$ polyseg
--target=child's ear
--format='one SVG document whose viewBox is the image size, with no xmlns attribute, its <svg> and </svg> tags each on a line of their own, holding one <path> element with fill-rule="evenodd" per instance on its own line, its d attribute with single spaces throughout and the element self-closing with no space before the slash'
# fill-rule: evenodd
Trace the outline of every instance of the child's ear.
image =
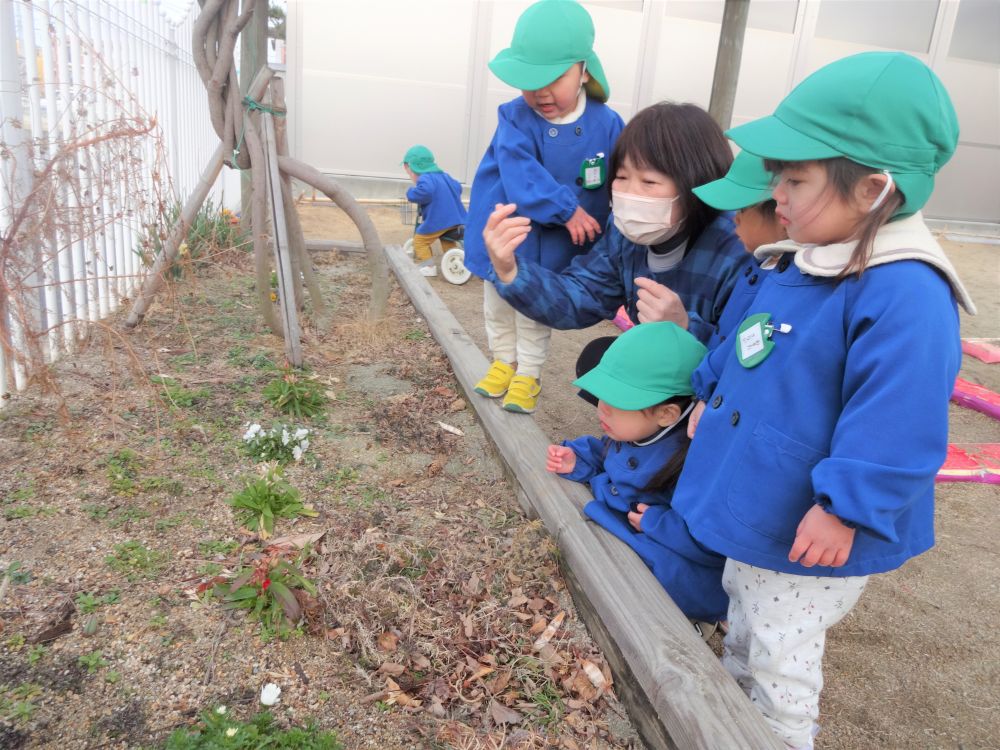
<svg viewBox="0 0 1000 750">
<path fill-rule="evenodd" d="M 676 423 L 679 419 L 682 412 L 679 404 L 660 404 L 655 407 L 656 410 L 654 414 L 657 424 L 661 427 L 667 427 Z"/>
<path fill-rule="evenodd" d="M 581 62 L 582 71 L 581 84 L 584 84 L 590 81 L 590 73 L 586 70 L 586 66 Z"/>
<path fill-rule="evenodd" d="M 856 187 L 855 193 L 859 202 L 866 210 L 878 199 L 886 185 L 890 180 L 889 176 L 880 172 L 868 175 L 861 179 Z M 890 186 L 886 198 L 893 194 L 896 188 L 894 182 Z"/>
</svg>

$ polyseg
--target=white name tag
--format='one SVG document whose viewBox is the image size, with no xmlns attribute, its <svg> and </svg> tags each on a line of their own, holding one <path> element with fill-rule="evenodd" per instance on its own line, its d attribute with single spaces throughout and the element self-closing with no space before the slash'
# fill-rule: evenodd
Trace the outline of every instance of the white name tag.
<svg viewBox="0 0 1000 750">
<path fill-rule="evenodd" d="M 740 355 L 741 359 L 745 360 L 764 350 L 764 341 L 763 328 L 761 323 L 757 323 L 739 334 Z"/>
</svg>

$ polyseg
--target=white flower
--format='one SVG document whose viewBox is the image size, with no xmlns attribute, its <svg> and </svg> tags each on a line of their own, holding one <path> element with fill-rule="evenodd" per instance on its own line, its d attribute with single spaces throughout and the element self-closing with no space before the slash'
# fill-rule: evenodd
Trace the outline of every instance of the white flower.
<svg viewBox="0 0 1000 750">
<path fill-rule="evenodd" d="M 290 439 L 289 434 L 285 428 L 282 428 L 281 439 L 283 445 L 287 445 Z"/>
<path fill-rule="evenodd" d="M 231 727 L 226 730 L 226 736 L 228 737 L 232 737 L 236 735 L 239 729 L 235 727 Z"/>
<path fill-rule="evenodd" d="M 308 449 L 310 443 L 308 439 L 304 439 L 299 444 L 303 452 Z"/>
<path fill-rule="evenodd" d="M 303 455 L 303 449 L 298 445 L 293 447 L 292 453 L 295 461 L 300 461 Z"/>
<path fill-rule="evenodd" d="M 281 689 L 279 686 L 274 683 L 266 683 L 261 690 L 260 701 L 264 706 L 272 706 L 278 702 L 280 697 Z"/>
<path fill-rule="evenodd" d="M 219 705 L 215 710 L 216 713 L 220 715 L 224 715 L 225 714 L 227 710 L 226 706 L 222 705 Z"/>
<path fill-rule="evenodd" d="M 248 422 L 248 428 L 244 435 L 243 434 L 243 439 L 245 442 L 249 442 L 255 438 L 255 436 L 259 434 L 261 430 L 261 426 L 255 423 L 250 425 Z"/>
<path fill-rule="evenodd" d="M 294 434 L 294 438 L 296 441 L 300 441 L 304 438 L 309 434 L 309 430 L 305 428 L 298 428 Z"/>
</svg>

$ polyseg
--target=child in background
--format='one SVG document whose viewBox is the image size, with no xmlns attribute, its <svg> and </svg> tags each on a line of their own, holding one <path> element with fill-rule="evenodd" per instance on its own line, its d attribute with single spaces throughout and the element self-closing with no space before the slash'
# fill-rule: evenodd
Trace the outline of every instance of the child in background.
<svg viewBox="0 0 1000 750">
<path fill-rule="evenodd" d="M 735 210 L 734 220 L 737 234 L 748 253 L 753 253 L 758 247 L 787 239 L 787 233 L 775 213 L 776 203 L 771 196 L 772 175 L 766 170 L 761 159 L 745 151 L 738 154 L 727 174 L 722 178 L 695 188 L 693 192 L 705 204 L 721 210 Z M 754 259 L 741 271 L 718 322 L 717 329 L 707 343 L 708 349 L 713 349 L 731 333 L 731 329 L 743 319 L 743 314 L 757 292 L 757 284 L 763 274 L 779 264 L 778 257 L 770 256 L 762 263 Z"/>
<path fill-rule="evenodd" d="M 725 619 L 728 600 L 720 579 L 725 559 L 704 548 L 691 537 L 682 518 L 671 507 L 671 497 L 688 449 L 687 418 L 694 404 L 690 375 L 706 353 L 705 345 L 672 322 L 649 322 L 628 329 L 611 344 L 598 365 L 573 383 L 598 399 L 597 413 L 606 438 L 586 436 L 548 447 L 547 469 L 577 482 L 589 483 L 595 499 L 584 507 L 587 515 L 633 548 L 686 616 L 710 625 L 699 632 L 706 637 L 714 631 L 716 622 Z"/>
<path fill-rule="evenodd" d="M 691 380 L 700 403 L 690 418 L 698 427 L 672 501 L 696 540 L 727 558 L 723 580 L 730 604 L 723 662 L 788 748 L 811 748 L 817 730 L 825 633 L 854 607 L 870 574 L 890 571 L 934 545 L 934 478 L 946 455 L 949 399 L 961 359 L 957 300 L 972 314 L 975 310 L 953 267 L 918 213 L 932 193 L 935 173 L 951 158 L 958 140 L 957 118 L 948 94 L 935 74 L 915 57 L 895 52 L 869 52 L 835 61 L 810 75 L 778 105 L 775 114 L 728 131 L 740 148 L 762 157 L 779 179 L 772 193 L 790 240 L 757 248 L 756 259 L 778 256 L 791 262 L 765 274 L 744 319 L 727 342 L 710 352 Z"/>
<path fill-rule="evenodd" d="M 594 29 L 591 17 L 576 0 L 543 0 L 529 7 L 518 19 L 510 48 L 501 51 L 488 66 L 504 82 L 523 91 L 521 96 L 499 107 L 497 129 L 473 180 L 464 261 L 468 270 L 484 279 L 484 312 L 488 342 L 494 361 L 474 390 L 490 398 L 504 397 L 503 409 L 528 414 L 535 410 L 541 387 L 541 368 L 547 357 L 552 329 L 521 314 L 500 298 L 491 282 L 491 266 L 482 238 L 483 227 L 496 204 L 514 202 L 535 229 L 530 242 L 526 242 L 518 254 L 558 273 L 577 255 L 586 252 L 605 225 L 610 212 L 606 181 L 606 159 L 624 125 L 619 115 L 605 105 L 610 91 L 602 66 L 593 49 Z"/>
<path fill-rule="evenodd" d="M 440 240 L 443 252 L 457 245 L 441 236 L 465 224 L 467 212 L 461 200 L 461 184 L 438 167 L 431 151 L 425 146 L 415 145 L 406 152 L 402 163 L 414 186 L 408 189 L 406 195 L 408 200 L 419 205 L 423 221 L 417 228 L 413 240 L 414 259 L 419 265 L 419 272 L 426 277 L 437 276 L 437 269 L 433 263 L 431 246 L 435 240 Z"/>
</svg>

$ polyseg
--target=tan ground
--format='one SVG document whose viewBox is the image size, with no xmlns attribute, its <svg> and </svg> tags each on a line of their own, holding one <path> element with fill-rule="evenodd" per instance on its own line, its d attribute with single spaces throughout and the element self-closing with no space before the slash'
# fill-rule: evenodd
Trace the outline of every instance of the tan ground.
<svg viewBox="0 0 1000 750">
<path fill-rule="evenodd" d="M 874 578 L 854 612 L 830 634 L 826 659 L 826 679 L 817 747 L 821 750 L 861 750 L 869 748 L 1000 748 L 1000 582 L 998 489 L 982 484 L 939 484 L 936 547 L 893 573 Z M 604 323 L 584 331 L 556 332 L 550 357 L 543 374 L 545 389 L 535 421 L 555 440 L 597 430 L 593 415 L 569 386 L 576 355 L 586 340 L 618 330 Z M 1000 337 L 1000 247 L 946 242 L 945 246 L 979 308 L 977 317 L 962 315 L 963 337 Z M 439 276 L 430 282 L 485 352 L 481 307 L 481 282 L 474 278 L 462 287 L 449 284 Z M 355 231 L 336 207 L 303 204 L 300 211 L 307 236 L 323 239 L 359 239 Z M 951 442 L 997 442 L 1000 432 L 997 423 L 984 415 L 952 405 Z M 398 207 L 368 206 L 384 243 L 402 243 L 413 230 L 402 222 Z M 1000 392 L 1000 364 L 988 365 L 965 356 L 961 376 Z"/>
</svg>

